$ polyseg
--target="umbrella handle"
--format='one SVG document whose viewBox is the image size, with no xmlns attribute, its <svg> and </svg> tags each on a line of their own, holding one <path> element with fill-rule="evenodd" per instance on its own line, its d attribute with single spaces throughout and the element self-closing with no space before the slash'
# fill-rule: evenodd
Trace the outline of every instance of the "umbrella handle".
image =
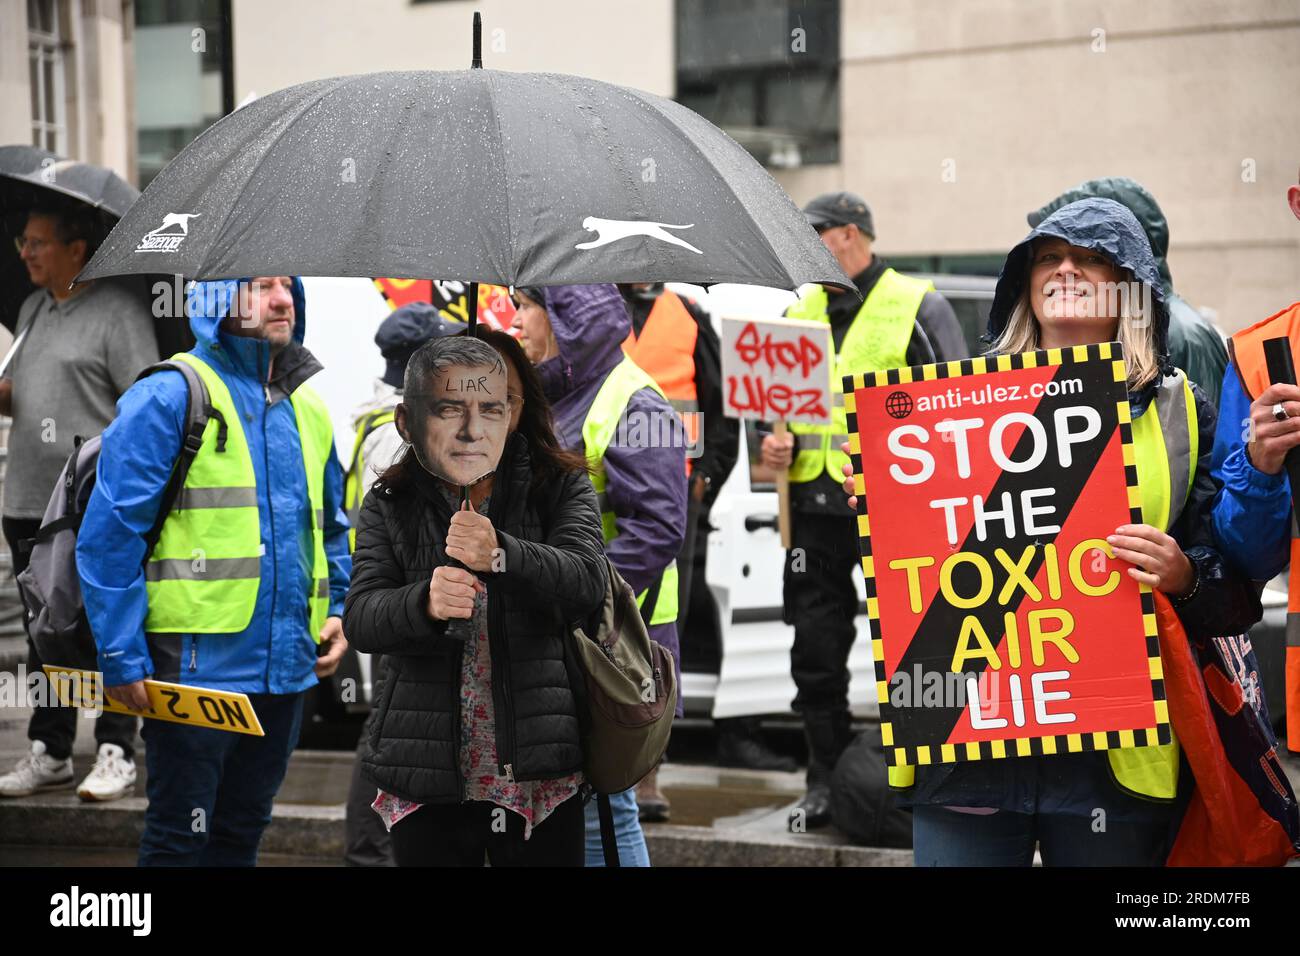
<svg viewBox="0 0 1300 956">
<path fill-rule="evenodd" d="M 471 337 L 475 336 L 478 308 L 478 283 L 473 281 L 468 284 L 467 295 L 468 328 L 466 334 Z M 470 639 L 473 635 L 473 619 L 452 621 L 448 626 L 448 636 L 462 641 Z M 460 498 L 463 506 L 470 503 L 470 486 L 462 485 L 460 489 Z M 479 14 L 475 13 L 475 24 L 476 53 L 477 48 L 479 21 Z M 453 560 L 451 565 L 465 567 L 462 563 Z"/>
<path fill-rule="evenodd" d="M 467 336 L 474 338 L 478 315 L 478 282 L 471 281 L 468 286 L 467 293 Z M 469 485 L 461 486 L 461 504 L 468 504 L 470 499 Z M 479 14 L 475 13 L 476 37 L 479 18 Z"/>
<path fill-rule="evenodd" d="M 477 635 L 475 630 L 473 617 L 467 619 L 453 619 L 447 622 L 445 633 L 447 638 L 464 642 L 475 639 Z M 448 558 L 448 565 L 475 573 L 468 566 L 453 558 Z M 466 505 L 469 501 L 469 486 L 461 486 L 461 502 Z M 476 605 L 479 598 L 477 594 L 475 599 Z"/>
</svg>

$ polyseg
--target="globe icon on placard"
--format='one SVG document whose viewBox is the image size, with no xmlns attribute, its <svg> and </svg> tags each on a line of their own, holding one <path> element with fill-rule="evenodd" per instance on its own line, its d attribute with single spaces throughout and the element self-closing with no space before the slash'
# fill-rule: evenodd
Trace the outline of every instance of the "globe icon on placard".
<svg viewBox="0 0 1300 956">
<path fill-rule="evenodd" d="M 901 419 L 910 415 L 914 408 L 914 401 L 908 393 L 901 391 L 894 391 L 887 396 L 885 406 L 887 413 L 895 419 Z"/>
</svg>

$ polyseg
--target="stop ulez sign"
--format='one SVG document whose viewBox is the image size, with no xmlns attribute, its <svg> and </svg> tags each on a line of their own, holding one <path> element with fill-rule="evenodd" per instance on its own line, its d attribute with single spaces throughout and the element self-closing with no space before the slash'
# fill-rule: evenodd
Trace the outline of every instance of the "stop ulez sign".
<svg viewBox="0 0 1300 956">
<path fill-rule="evenodd" d="M 887 759 L 896 765 L 1076 752 L 1163 743 L 1170 739 L 1151 593 L 1124 572 L 1130 566 L 1114 557 L 1104 539 L 1122 524 L 1142 522 L 1122 352 L 1118 342 L 848 376 L 844 381 L 877 685 Z"/>
</svg>

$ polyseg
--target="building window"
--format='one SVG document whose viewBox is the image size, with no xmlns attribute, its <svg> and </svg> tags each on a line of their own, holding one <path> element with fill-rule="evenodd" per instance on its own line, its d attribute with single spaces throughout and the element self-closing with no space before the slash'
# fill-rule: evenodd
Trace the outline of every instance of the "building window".
<svg viewBox="0 0 1300 956">
<path fill-rule="evenodd" d="M 66 151 L 66 124 L 64 100 L 64 65 L 57 10 L 55 0 L 28 0 L 28 33 L 33 145 L 61 154 Z"/>
<path fill-rule="evenodd" d="M 720 126 L 765 165 L 781 169 L 839 161 L 839 115 L 840 5 L 838 0 L 676 0 L 676 60 L 677 100 Z"/>
<path fill-rule="evenodd" d="M 231 0 L 135 0 L 136 112 L 137 127 L 138 185 L 143 189 L 176 154 L 219 118 L 234 109 L 230 42 Z"/>
</svg>

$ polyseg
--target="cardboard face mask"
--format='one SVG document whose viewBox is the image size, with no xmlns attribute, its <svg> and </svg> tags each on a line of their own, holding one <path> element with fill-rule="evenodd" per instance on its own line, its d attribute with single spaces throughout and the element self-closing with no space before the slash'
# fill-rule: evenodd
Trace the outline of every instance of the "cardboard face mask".
<svg viewBox="0 0 1300 956">
<path fill-rule="evenodd" d="M 456 485 L 471 485 L 493 473 L 499 465 L 510 423 L 510 409 L 507 399 L 507 377 L 504 371 L 483 367 L 454 366 L 431 378 L 429 391 L 404 396 L 409 440 L 422 467 L 432 475 Z"/>
</svg>

